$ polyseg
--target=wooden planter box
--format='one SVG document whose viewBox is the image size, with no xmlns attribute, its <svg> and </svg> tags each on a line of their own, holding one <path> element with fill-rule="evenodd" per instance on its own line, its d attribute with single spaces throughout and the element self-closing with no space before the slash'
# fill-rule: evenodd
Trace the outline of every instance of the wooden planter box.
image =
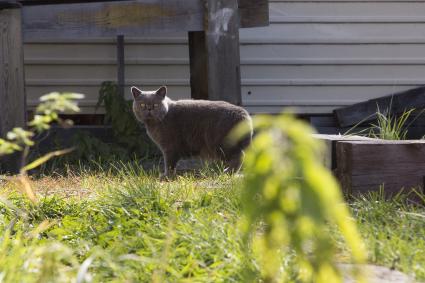
<svg viewBox="0 0 425 283">
<path fill-rule="evenodd" d="M 389 141 L 356 137 L 328 136 L 318 135 L 315 137 L 324 141 L 327 145 L 327 152 L 325 160 L 325 165 L 332 169 L 339 181 L 344 192 L 349 195 L 356 195 L 380 190 L 382 188 L 386 196 L 392 196 L 402 191 L 408 193 L 414 190 L 423 192 L 424 188 L 425 164 L 425 141 L 421 140 L 393 141 Z"/>
</svg>

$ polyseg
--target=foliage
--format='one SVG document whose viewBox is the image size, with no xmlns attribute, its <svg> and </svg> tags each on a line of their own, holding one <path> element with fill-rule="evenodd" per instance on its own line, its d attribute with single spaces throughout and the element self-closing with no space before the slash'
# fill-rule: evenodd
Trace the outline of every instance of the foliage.
<svg viewBox="0 0 425 283">
<path fill-rule="evenodd" d="M 112 82 L 103 82 L 99 93 L 98 106 L 103 105 L 106 111 L 105 118 L 105 124 L 112 126 L 115 142 L 122 147 L 117 150 L 123 152 L 124 150 L 129 158 L 136 156 L 144 157 L 154 151 L 154 147 L 151 142 L 147 139 L 145 131 L 140 122 L 137 121 L 132 110 L 132 100 L 127 100 L 118 94 L 117 85 Z"/>
<path fill-rule="evenodd" d="M 405 111 L 398 117 L 387 110 L 386 112 L 381 112 L 378 106 L 377 114 L 376 112 L 377 120 L 376 124 L 371 124 L 371 127 L 369 129 L 369 136 L 375 138 L 387 140 L 405 140 L 407 135 L 408 130 L 408 126 L 406 123 L 411 115 L 416 109 L 412 109 Z"/>
<path fill-rule="evenodd" d="M 29 131 L 22 128 L 15 128 L 6 134 L 6 139 L 0 139 L 0 157 L 7 154 L 11 154 L 17 151 L 22 151 L 27 148 L 33 146 L 35 143 L 33 139 L 36 133 L 40 133 L 49 129 L 52 123 L 56 122 L 61 123 L 69 123 L 69 122 L 61 120 L 58 114 L 60 112 L 77 112 L 80 110 L 74 100 L 83 98 L 83 95 L 74 93 L 64 93 L 62 94 L 55 92 L 42 96 L 40 99 L 41 103 L 36 110 L 36 114 L 33 120 L 28 123 Z M 61 151 L 56 151 L 55 153 L 51 153 L 42 157 L 23 167 L 23 171 L 30 170 L 45 162 L 49 159 L 62 153 Z"/>
<path fill-rule="evenodd" d="M 312 131 L 306 124 L 287 115 L 277 117 L 259 116 L 254 118 L 254 127 L 258 132 L 245 158 L 245 176 L 243 195 L 243 202 L 245 211 L 244 228 L 246 235 L 253 238 L 252 244 L 260 261 L 262 276 L 265 282 L 286 282 L 294 276 L 281 268 L 282 257 L 286 257 L 293 251 L 299 268 L 298 280 L 305 282 L 341 282 L 334 260 L 335 247 L 327 228 L 330 223 L 338 226 L 352 253 L 352 259 L 356 264 L 365 260 L 365 251 L 359 234 L 346 206 L 343 201 L 338 185 L 329 171 L 320 163 L 321 145 L 311 137 Z"/>
<path fill-rule="evenodd" d="M 118 86 L 112 82 L 103 82 L 99 91 L 97 107 L 103 106 L 105 110 L 104 126 L 111 126 L 111 141 L 106 141 L 98 138 L 90 132 L 83 130 L 78 130 L 69 142 L 76 148 L 72 155 L 67 155 L 53 160 L 45 166 L 46 172 L 56 171 L 57 172 L 69 166 L 75 167 L 81 166 L 81 164 L 95 168 L 95 164 L 100 163 L 107 164 L 115 160 L 128 161 L 137 161 L 159 157 L 160 153 L 157 148 L 150 140 L 147 136 L 142 124 L 136 120 L 132 110 L 132 101 L 126 99 L 118 93 Z M 61 139 L 56 140 L 56 146 L 60 147 Z"/>
<path fill-rule="evenodd" d="M 362 196 L 354 200 L 351 206 L 355 217 L 358 221 L 361 234 L 368 248 L 370 261 L 396 270 L 400 270 L 410 275 L 416 274 L 419 282 L 423 282 L 425 278 L 425 236 L 425 195 L 422 193 L 417 193 L 416 197 L 421 200 L 419 204 L 414 204 L 408 199 L 408 195 L 399 195 L 390 200 L 386 198 L 383 189 L 381 192 L 377 192 Z"/>
<path fill-rule="evenodd" d="M 344 134 L 346 135 L 351 134 L 357 128 L 364 123 L 364 122 L 372 117 L 376 117 L 376 121 L 364 129 L 353 133 L 359 135 L 364 135 L 373 138 L 387 140 L 406 140 L 409 128 L 416 119 L 421 115 L 422 115 L 425 109 L 418 112 L 413 107 L 412 109 L 403 111 L 404 112 L 400 114 L 392 113 L 391 111 L 392 103 L 392 99 L 389 106 L 386 110 L 382 111 L 378 104 L 376 113 L 364 119 L 355 125 Z M 416 114 L 415 118 L 411 119 L 409 123 L 407 123 L 412 114 Z"/>
<path fill-rule="evenodd" d="M 0 277 L 4 283 L 17 282 L 152 282 L 157 282 L 247 282 L 243 272 L 245 265 L 250 271 L 253 282 L 262 282 L 261 262 L 251 246 L 246 249 L 238 223 L 244 212 L 244 204 L 240 198 L 243 189 L 237 176 L 218 175 L 210 172 L 203 172 L 204 178 L 200 179 L 190 176 L 179 177 L 177 181 L 162 183 L 136 166 L 115 164 L 116 170 L 94 174 L 90 172 L 74 172 L 64 177 L 55 175 L 33 181 L 33 187 L 38 189 L 40 201 L 35 205 L 13 193 L 12 183 L 0 183 L 0 190 L 5 204 L 0 203 Z M 351 205 L 352 211 L 370 254 L 368 262 L 394 268 L 410 274 L 415 274 L 418 282 L 425 280 L 425 215 L 425 207 L 408 205 L 402 199 L 389 201 L 377 196 L 367 196 L 362 199 L 355 199 Z M 327 227 L 335 240 L 338 262 L 347 262 L 351 253 L 336 226 L 328 222 Z M 285 253 L 280 268 L 296 275 L 298 268 L 294 255 Z M 77 281 L 78 274 L 87 281 Z M 47 218 L 49 225 L 43 224 Z"/>
<path fill-rule="evenodd" d="M 34 181 L 25 178 L 20 184 L 12 179 L 0 180 L 0 187 L 5 196 L 0 198 L 0 282 L 106 282 L 209 282 L 213 281 L 242 282 L 249 277 L 252 281 L 271 282 L 292 281 L 315 282 L 339 282 L 340 278 L 334 263 L 336 251 L 349 256 L 354 263 L 364 262 L 364 251 L 358 233 L 332 176 L 319 164 L 320 146 L 312 139 L 309 127 L 289 116 L 271 117 L 262 116 L 255 119 L 255 126 L 258 131 L 251 148 L 246 152 L 245 178 L 205 172 L 202 179 L 189 175 L 167 183 L 162 183 L 146 174 L 141 168 L 127 166 L 95 176 L 74 175 L 78 182 L 68 177 L 63 184 L 77 183 L 74 191 L 89 190 L 89 195 L 81 199 L 61 196 L 56 187 L 54 195 L 45 188 L 46 183 L 40 183 L 45 196 L 35 200 Z M 17 131 L 7 143 L 21 140 L 22 148 L 30 145 L 31 137 Z M 423 276 L 422 256 L 415 256 L 409 261 L 418 265 L 414 270 L 419 276 Z M 31 169 L 60 153 L 52 153 L 24 167 L 24 171 Z M 13 193 L 17 187 L 29 188 L 28 199 Z M 414 231 L 419 231 L 423 222 L 404 221 Z M 408 217 L 423 217 L 422 211 L 402 215 Z M 417 248 L 423 246 L 423 238 L 416 239 L 414 234 L 409 240 L 418 240 Z M 335 241 L 336 234 L 345 241 Z M 242 232 L 238 225 L 242 216 Z M 337 233 L 332 233 L 336 226 Z"/>
<path fill-rule="evenodd" d="M 38 238 L 43 229 L 48 228 L 48 222 L 43 222 L 37 228 L 26 234 L 20 231 L 13 235 L 11 230 L 4 230 L 0 229 L 2 238 L 0 244 L 0 282 L 69 282 L 70 277 L 76 277 L 79 264 L 71 249 L 57 242 L 53 241 L 46 243 Z"/>
<path fill-rule="evenodd" d="M 34 260 L 39 259 L 26 250 L 59 242 L 66 250 L 72 251 L 68 260 L 78 258 L 78 265 L 70 264 L 68 272 L 62 275 L 68 277 L 64 282 L 75 281 L 77 270 L 85 270 L 85 278 L 91 278 L 93 282 L 178 282 L 184 280 L 189 281 L 216 282 L 222 280 L 241 281 L 240 272 L 244 256 L 241 250 L 240 239 L 236 229 L 238 190 L 233 179 L 228 176 L 212 176 L 207 180 L 199 182 L 193 177 L 182 178 L 179 182 L 160 185 L 159 181 L 145 175 L 139 168 L 123 168 L 117 175 L 101 177 L 109 180 L 98 187 L 99 191 L 93 196 L 84 200 L 63 199 L 62 197 L 48 197 L 41 200 L 35 207 L 21 199 L 13 200 L 21 209 L 32 211 L 31 217 L 18 217 L 17 223 L 25 223 L 25 225 L 14 225 L 9 234 L 8 223 L 16 217 L 11 208 L 3 208 L 3 215 L 0 219 L 0 235 L 14 239 L 18 231 L 31 231 L 30 227 L 42 221 L 46 216 L 53 225 L 43 232 L 37 241 L 22 243 L 26 254 Z M 5 256 L 4 264 L 0 266 L 0 276 L 9 277 L 14 270 L 22 268 L 27 261 L 23 259 L 15 262 L 12 256 Z M 42 268 L 32 270 L 32 277 L 24 282 L 44 282 L 55 281 L 53 274 L 44 281 L 39 280 L 42 276 Z M 68 262 L 61 263 L 61 258 L 53 258 L 54 262 L 43 265 L 44 269 L 59 268 Z M 16 272 L 15 281 L 7 280 L 3 282 L 22 282 L 21 278 L 26 278 L 26 272 Z M 89 181 L 91 186 L 98 186 L 100 176 L 92 176 Z"/>
</svg>

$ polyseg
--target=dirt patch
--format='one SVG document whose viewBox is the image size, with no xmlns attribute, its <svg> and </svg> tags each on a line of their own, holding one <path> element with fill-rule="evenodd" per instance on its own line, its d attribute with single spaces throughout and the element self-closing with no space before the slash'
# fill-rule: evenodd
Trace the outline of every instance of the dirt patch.
<svg viewBox="0 0 425 283">
<path fill-rule="evenodd" d="M 390 268 L 380 266 L 372 265 L 362 265 L 357 267 L 363 272 L 368 283 L 415 283 L 416 281 L 411 277 L 399 271 L 388 269 Z M 357 281 L 353 279 L 351 272 L 354 266 L 350 264 L 338 264 L 339 267 L 343 275 L 343 283 L 354 283 Z"/>
</svg>

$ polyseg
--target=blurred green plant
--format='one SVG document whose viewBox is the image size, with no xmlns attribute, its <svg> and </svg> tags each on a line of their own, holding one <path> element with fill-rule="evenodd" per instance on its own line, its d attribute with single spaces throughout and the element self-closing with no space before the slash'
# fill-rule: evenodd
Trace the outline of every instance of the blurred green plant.
<svg viewBox="0 0 425 283">
<path fill-rule="evenodd" d="M 12 229 L 6 229 L 0 236 L 0 282 L 69 282 L 70 278 L 75 278 L 78 271 L 79 264 L 71 249 L 58 242 L 53 242 L 45 243 L 40 239 L 40 235 L 52 225 L 48 221 L 44 221 L 26 234 L 19 230 L 14 235 Z"/>
<path fill-rule="evenodd" d="M 27 176 L 27 171 L 34 169 L 45 163 L 52 158 L 66 154 L 72 151 L 72 149 L 59 150 L 48 153 L 26 164 L 26 159 L 30 147 L 35 145 L 34 136 L 50 129 L 51 124 L 55 122 L 64 125 L 72 125 L 71 121 L 63 120 L 59 117 L 59 112 L 79 112 L 79 108 L 75 100 L 82 99 L 85 95 L 74 93 L 62 93 L 54 92 L 45 95 L 40 98 L 41 102 L 37 108 L 33 120 L 28 122 L 28 130 L 18 127 L 13 129 L 7 133 L 5 139 L 0 138 L 0 157 L 18 152 L 23 150 L 23 165 L 20 169 L 20 173 L 17 180 L 21 184 L 20 188 L 24 191 L 31 201 L 36 202 L 36 197 L 29 183 Z"/>
<path fill-rule="evenodd" d="M 155 157 L 160 155 L 158 151 L 151 141 L 147 138 L 146 133 L 142 125 L 136 120 L 132 111 L 132 101 L 126 99 L 118 93 L 118 87 L 116 83 L 107 81 L 100 86 L 98 101 L 95 108 L 104 107 L 105 111 L 104 121 L 104 125 L 111 126 L 111 133 L 112 137 L 111 141 L 102 140 L 95 136 L 89 132 L 82 130 L 77 132 L 73 137 L 71 142 L 75 147 L 75 151 L 72 155 L 68 155 L 50 162 L 46 169 L 62 167 L 70 165 L 79 165 L 83 162 L 89 166 L 94 167 L 99 163 L 108 163 L 118 159 L 122 161 L 133 161 Z"/>
<path fill-rule="evenodd" d="M 320 163 L 323 145 L 312 137 L 312 128 L 288 114 L 280 116 L 258 116 L 253 119 L 256 135 L 245 157 L 244 166 L 245 174 L 242 201 L 244 208 L 244 216 L 242 225 L 247 245 L 252 247 L 259 259 L 264 282 L 288 282 L 292 280 L 304 282 L 342 282 L 334 260 L 335 246 L 328 229 L 329 224 L 337 226 L 351 251 L 353 263 L 363 263 L 366 255 L 359 233 L 346 205 L 336 181 L 328 170 Z M 282 261 L 294 252 L 299 269 L 295 279 L 288 271 L 281 269 Z M 233 138 L 237 138 L 246 133 L 246 129 L 240 127 L 235 130 Z"/>
<path fill-rule="evenodd" d="M 85 97 L 81 94 L 71 93 L 65 93 L 61 94 L 57 92 L 54 92 L 49 94 L 45 95 L 40 98 L 41 103 L 37 108 L 33 120 L 28 123 L 29 130 L 17 127 L 8 132 L 5 139 L 0 138 L 0 157 L 7 154 L 11 154 L 17 151 L 22 151 L 27 147 L 31 147 L 35 143 L 33 139 L 34 135 L 50 129 L 52 123 L 56 122 L 62 124 L 70 124 L 70 121 L 62 120 L 59 116 L 59 112 L 79 112 L 79 106 L 73 101 Z"/>
</svg>

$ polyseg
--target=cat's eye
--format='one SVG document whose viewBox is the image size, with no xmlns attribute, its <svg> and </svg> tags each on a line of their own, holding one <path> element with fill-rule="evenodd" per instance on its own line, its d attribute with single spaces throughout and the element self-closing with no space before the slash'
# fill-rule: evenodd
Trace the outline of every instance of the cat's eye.
<svg viewBox="0 0 425 283">
<path fill-rule="evenodd" d="M 145 108 L 146 106 L 146 104 L 142 103 L 140 105 L 141 108 Z"/>
</svg>

